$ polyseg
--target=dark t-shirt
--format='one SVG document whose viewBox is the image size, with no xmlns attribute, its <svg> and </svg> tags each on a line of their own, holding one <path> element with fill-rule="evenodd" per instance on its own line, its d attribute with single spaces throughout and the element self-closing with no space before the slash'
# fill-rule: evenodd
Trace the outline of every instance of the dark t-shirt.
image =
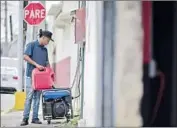
<svg viewBox="0 0 177 128">
<path fill-rule="evenodd" d="M 34 61 L 38 64 L 42 65 L 43 66 L 47 66 L 49 62 L 48 59 L 48 52 L 46 48 L 45 47 L 40 45 L 38 41 L 38 40 L 35 41 L 27 44 L 24 54 L 27 55 Z M 35 66 L 27 62 L 26 72 L 26 76 L 29 77 L 31 77 L 32 71 L 35 67 Z"/>
</svg>

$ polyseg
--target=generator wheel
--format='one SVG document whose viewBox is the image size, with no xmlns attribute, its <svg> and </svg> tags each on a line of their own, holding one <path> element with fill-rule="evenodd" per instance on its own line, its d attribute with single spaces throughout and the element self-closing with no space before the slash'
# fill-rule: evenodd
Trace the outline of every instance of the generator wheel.
<svg viewBox="0 0 177 128">
<path fill-rule="evenodd" d="M 69 123 L 70 121 L 70 119 L 68 117 L 66 122 Z"/>
<path fill-rule="evenodd" d="M 73 106 L 71 104 L 71 115 L 70 116 L 72 120 L 74 117 L 73 110 Z"/>
<path fill-rule="evenodd" d="M 51 124 L 51 120 L 47 120 L 47 124 Z"/>
</svg>

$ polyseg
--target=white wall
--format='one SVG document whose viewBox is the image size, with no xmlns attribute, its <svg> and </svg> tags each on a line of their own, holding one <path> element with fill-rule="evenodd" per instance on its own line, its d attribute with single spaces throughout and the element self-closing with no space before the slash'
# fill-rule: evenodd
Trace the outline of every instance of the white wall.
<svg viewBox="0 0 177 128">
<path fill-rule="evenodd" d="M 55 28 L 55 33 L 54 31 L 55 38 L 56 50 L 55 63 L 57 63 L 62 60 L 68 57 L 71 57 L 71 74 L 70 81 L 72 82 L 74 77 L 77 64 L 77 44 L 74 43 L 74 25 L 73 23 L 69 25 L 63 29 Z"/>
<path fill-rule="evenodd" d="M 56 22 L 54 17 L 49 16 L 47 17 L 48 25 L 48 29 L 52 31 L 53 31 L 53 37 L 55 41 L 55 43 L 50 43 L 48 47 L 49 57 L 50 64 L 51 63 L 57 63 L 68 57 L 71 57 L 70 78 L 70 85 L 72 84 L 74 77 L 77 65 L 77 55 L 78 45 L 73 42 L 75 42 L 75 38 L 74 31 L 75 33 L 74 27 L 74 23 L 70 23 L 70 20 L 72 19 L 68 19 L 68 22 L 69 24 L 63 28 L 60 28 L 54 25 L 54 22 Z M 70 14 L 70 11 L 72 11 L 78 8 L 78 1 L 63 1 L 62 13 L 58 16 L 65 14 L 63 15 Z M 57 55 L 53 56 L 52 52 L 53 54 L 54 47 L 56 47 L 56 54 Z M 73 91 L 74 93 L 74 90 Z"/>
<path fill-rule="evenodd" d="M 54 53 L 53 55 L 54 49 L 56 47 L 57 39 L 56 41 L 55 36 L 54 32 L 55 34 L 54 30 L 55 32 L 54 25 L 55 17 L 53 16 L 47 16 L 46 20 L 47 18 L 46 23 L 47 21 L 47 30 L 52 32 L 53 33 L 52 38 L 54 39 L 54 43 L 53 41 L 50 41 L 47 47 L 48 51 L 48 55 L 50 64 L 54 63 L 56 61 L 54 60 L 55 56 Z"/>
<path fill-rule="evenodd" d="M 117 21 L 118 25 L 117 42 L 118 42 L 117 47 L 118 48 L 116 66 L 117 64 L 117 74 L 115 74 L 115 82 L 117 94 L 116 97 L 118 102 L 117 107 L 118 107 L 116 116 L 117 120 L 117 126 L 140 126 L 142 122 L 139 112 L 140 99 L 142 95 L 142 64 L 142 42 L 141 38 L 142 34 L 141 27 L 141 8 L 140 2 L 117 2 L 118 12 L 118 17 Z M 84 118 L 87 127 L 93 127 L 100 126 L 98 120 L 98 112 L 99 110 L 97 104 L 99 104 L 96 99 L 97 95 L 97 85 L 99 81 L 97 74 L 98 69 L 98 65 L 97 60 L 100 58 L 97 55 L 99 49 L 98 46 L 98 33 L 96 33 L 98 29 L 97 23 L 98 19 L 98 15 L 96 15 L 97 10 L 100 3 L 95 1 L 88 1 L 87 4 L 87 11 L 86 15 L 87 19 L 86 24 L 86 45 L 85 64 L 84 97 Z M 63 59 L 71 55 L 71 82 L 72 82 L 76 68 L 77 58 L 77 46 L 74 42 L 74 31 L 73 24 L 70 24 L 62 30 L 62 29 L 55 28 L 54 33 L 55 42 L 56 46 L 56 53 L 55 62 L 61 61 Z M 77 7 L 76 1 L 64 1 L 64 12 L 70 11 Z M 133 10 L 127 10 L 129 5 L 133 6 Z M 52 58 L 52 55 L 49 56 Z"/>
<path fill-rule="evenodd" d="M 59 28 L 55 28 L 54 32 L 54 36 L 56 45 L 56 50 L 55 63 L 60 61 L 63 55 L 62 56 L 63 49 L 62 51 L 63 43 L 63 32 L 64 30 Z"/>
<path fill-rule="evenodd" d="M 71 61 L 70 59 L 70 87 L 72 83 L 73 82 L 76 70 L 77 64 L 77 55 L 78 45 L 73 42 L 75 42 L 74 33 L 74 23 L 71 23 L 63 29 L 55 27 L 54 34 L 55 38 L 56 50 L 55 60 L 52 60 L 52 56 L 49 52 L 50 56 L 50 58 L 49 58 L 51 62 L 55 62 L 56 64 L 64 59 L 68 57 L 70 57 Z M 76 99 L 75 101 L 74 99 L 74 110 L 78 110 L 79 104 Z M 77 93 L 76 95 L 75 93 L 76 86 L 75 85 L 72 91 L 72 92 L 74 96 L 77 95 L 79 94 Z M 53 48 L 48 48 L 51 49 Z M 59 77 L 58 79 L 60 79 Z"/>
<path fill-rule="evenodd" d="M 63 13 L 72 11 L 78 9 L 78 1 L 64 1 L 63 4 L 64 2 L 62 10 L 63 12 Z"/>
<path fill-rule="evenodd" d="M 48 25 L 48 29 L 51 31 L 53 31 L 53 35 L 54 37 L 55 43 L 51 43 L 48 47 L 49 52 L 49 58 L 51 63 L 60 61 L 65 58 L 69 56 L 71 56 L 72 62 L 75 63 L 76 63 L 77 59 L 75 59 L 77 54 L 77 46 L 74 42 L 75 37 L 74 36 L 74 23 L 71 23 L 67 25 L 64 29 L 59 28 L 56 26 L 54 26 L 55 18 L 51 16 L 49 16 L 47 17 Z M 63 1 L 62 13 L 60 15 L 68 13 L 69 15 L 70 11 L 74 10 L 78 8 L 78 1 Z M 53 58 L 53 54 L 52 53 L 55 46 L 56 46 L 56 53 L 55 60 L 51 59 Z M 69 18 L 68 20 L 70 20 Z"/>
<path fill-rule="evenodd" d="M 100 2 L 96 1 L 87 1 L 86 8 L 86 15 L 87 19 L 86 20 L 86 47 L 85 60 L 84 79 L 84 104 L 83 117 L 86 122 L 86 125 L 82 127 L 100 127 L 99 123 L 97 119 L 98 119 L 100 115 L 97 114 L 101 113 L 98 111 L 101 109 L 97 109 L 97 104 L 100 105 L 98 101 L 98 103 L 96 103 L 96 97 L 100 97 L 99 96 L 97 93 L 98 74 L 97 64 L 97 60 L 99 60 L 97 53 L 98 53 L 98 43 L 101 41 L 98 41 L 98 32 L 97 34 L 98 27 L 97 25 L 98 21 L 97 19 L 98 17 L 96 13 L 97 13 L 97 9 Z"/>
<path fill-rule="evenodd" d="M 139 1 L 121 1 L 117 2 L 117 10 L 118 8 L 117 17 L 117 23 L 118 23 L 116 36 L 117 38 L 116 57 L 116 61 L 115 82 L 116 88 L 113 90 L 116 90 L 116 94 L 117 106 L 117 114 L 116 112 L 117 123 L 116 125 L 120 127 L 130 127 L 128 126 L 135 127 L 140 127 L 142 123 L 142 120 L 140 114 L 140 101 L 142 97 L 143 88 L 142 79 L 142 64 L 143 62 L 142 57 L 143 53 L 142 52 L 143 36 L 141 16 L 141 2 Z"/>
<path fill-rule="evenodd" d="M 49 54 L 49 58 L 51 63 L 55 62 L 56 63 L 57 63 L 62 60 L 69 56 L 71 57 L 71 74 L 70 81 L 72 82 L 74 77 L 77 64 L 77 44 L 73 43 L 75 42 L 75 38 L 74 31 L 75 33 L 74 26 L 74 22 L 69 24 L 64 28 L 62 29 L 57 27 L 50 24 L 49 25 L 51 26 L 48 28 L 52 28 L 53 26 L 53 31 L 55 43 L 48 46 Z M 64 13 L 68 12 L 68 13 L 73 10 L 78 8 L 77 3 L 78 5 L 78 1 L 63 1 L 63 8 L 61 15 Z M 56 46 L 56 53 L 55 60 L 51 59 L 53 58 L 52 50 L 53 51 L 54 46 Z M 50 23 L 53 23 L 52 19 L 50 19 L 49 22 Z M 69 18 L 68 20 L 70 20 Z"/>
<path fill-rule="evenodd" d="M 118 10 L 117 14 L 118 18 L 116 22 L 117 22 L 117 29 L 116 38 L 117 42 L 116 61 L 115 79 L 114 86 L 115 101 L 117 109 L 117 113 L 115 114 L 116 122 L 116 126 L 141 126 L 142 122 L 141 117 L 139 113 L 140 101 L 142 94 L 142 44 L 141 11 L 141 2 L 124 2 L 122 1 L 117 3 Z M 98 70 L 99 66 L 98 62 L 99 58 L 98 52 L 99 50 L 98 44 L 99 42 L 98 38 L 99 38 L 98 28 L 98 24 L 99 15 L 97 15 L 97 8 L 99 7 L 99 3 L 95 1 L 87 1 L 86 30 L 86 50 L 85 59 L 84 96 L 84 119 L 79 123 L 85 123 L 79 126 L 92 127 L 100 127 L 99 119 L 101 115 L 99 111 L 101 109 L 100 102 L 95 98 L 100 96 L 98 92 L 99 92 L 97 86 L 99 82 Z M 128 6 L 134 7 L 130 11 Z"/>
</svg>

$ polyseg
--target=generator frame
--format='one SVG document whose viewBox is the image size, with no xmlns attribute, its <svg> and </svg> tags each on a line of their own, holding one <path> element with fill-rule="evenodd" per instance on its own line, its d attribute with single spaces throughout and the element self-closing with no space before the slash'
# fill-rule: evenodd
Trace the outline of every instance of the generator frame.
<svg viewBox="0 0 177 128">
<path fill-rule="evenodd" d="M 70 92 L 70 95 L 68 96 L 66 96 L 70 99 L 66 102 L 68 102 L 69 108 L 68 107 L 69 111 L 64 117 L 54 117 L 53 115 L 53 111 L 52 109 L 55 102 L 53 101 L 48 101 L 50 102 L 45 101 L 44 96 L 44 94 L 43 96 L 44 92 L 49 91 L 52 89 L 50 89 L 42 91 L 42 108 L 43 116 L 43 120 L 47 120 L 47 123 L 50 124 L 51 124 L 51 120 L 64 119 L 66 118 L 67 119 L 67 123 L 71 120 L 69 119 L 73 119 L 73 111 L 72 98 L 71 89 L 69 88 L 56 88 L 52 90 L 54 90 L 61 91 L 65 91 L 65 90 Z M 50 112 L 48 113 L 46 113 L 46 110 L 50 110 Z M 47 108 L 50 107 L 50 109 Z"/>
</svg>

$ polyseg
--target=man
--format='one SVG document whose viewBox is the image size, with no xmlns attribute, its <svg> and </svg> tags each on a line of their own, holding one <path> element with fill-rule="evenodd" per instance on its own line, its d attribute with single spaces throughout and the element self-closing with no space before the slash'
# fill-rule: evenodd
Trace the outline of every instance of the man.
<svg viewBox="0 0 177 128">
<path fill-rule="evenodd" d="M 38 119 L 38 114 L 40 102 L 41 91 L 33 90 L 32 85 L 32 81 L 31 77 L 32 71 L 34 68 L 38 68 L 39 70 L 43 70 L 45 66 L 46 67 L 49 66 L 48 55 L 47 49 L 45 47 L 49 42 L 50 40 L 54 41 L 50 38 L 52 38 L 52 33 L 48 31 L 44 31 L 40 30 L 39 37 L 39 39 L 35 41 L 28 44 L 27 45 L 24 55 L 24 60 L 27 61 L 26 76 L 26 97 L 25 106 L 23 114 L 23 119 L 21 125 L 21 126 L 28 125 L 29 116 L 31 107 L 32 100 L 33 98 L 33 111 L 32 122 L 30 123 L 41 124 L 43 123 Z"/>
</svg>

